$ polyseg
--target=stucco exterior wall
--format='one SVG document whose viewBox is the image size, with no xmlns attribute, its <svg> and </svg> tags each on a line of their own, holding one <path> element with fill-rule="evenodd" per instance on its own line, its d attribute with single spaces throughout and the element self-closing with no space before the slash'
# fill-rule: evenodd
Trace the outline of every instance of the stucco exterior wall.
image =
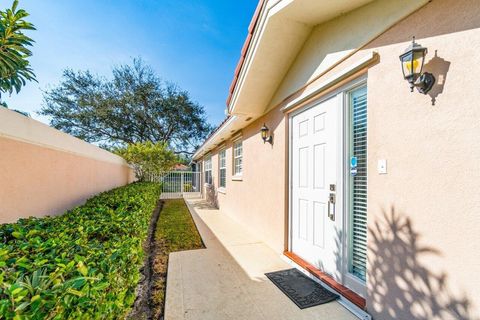
<svg viewBox="0 0 480 320">
<path fill-rule="evenodd" d="M 379 54 L 379 61 L 368 69 L 368 206 L 368 248 L 367 309 L 375 319 L 475 319 L 480 317 L 480 278 L 475 275 L 480 269 L 480 220 L 478 212 L 480 197 L 476 192 L 480 183 L 480 146 L 477 142 L 480 125 L 480 110 L 477 106 L 480 95 L 475 77 L 479 73 L 480 57 L 480 5 L 475 0 L 434 0 L 396 25 L 317 81 L 311 84 L 309 88 L 355 63 L 372 50 Z M 429 49 L 424 70 L 433 73 L 438 81 L 429 94 L 410 93 L 408 84 L 403 78 L 398 57 L 410 43 L 414 34 L 417 41 Z M 314 53 L 323 51 L 323 45 L 314 31 L 292 68 L 283 85 L 293 92 L 302 86 L 293 79 L 308 79 L 305 75 L 317 73 L 322 61 L 312 64 L 317 57 Z M 377 161 L 381 159 L 387 159 L 388 174 L 377 174 Z M 287 92 L 277 99 L 286 97 Z"/>
<path fill-rule="evenodd" d="M 285 115 L 279 107 L 274 108 L 281 100 L 321 73 L 339 59 L 413 10 L 423 4 L 428 0 L 390 0 L 388 1 L 375 1 L 314 28 L 306 43 L 283 80 L 272 100 L 264 109 L 272 109 L 264 116 L 243 129 L 244 174 L 242 181 L 232 180 L 232 141 L 228 141 L 220 148 L 225 148 L 227 160 L 227 186 L 225 192 L 218 192 L 218 148 L 210 152 L 212 159 L 213 190 L 216 198 L 214 202 L 237 221 L 258 232 L 269 245 L 280 253 L 286 248 L 286 203 L 288 195 L 286 190 L 287 160 L 287 144 Z M 259 135 L 259 131 L 264 122 L 274 134 L 274 145 L 264 144 Z M 213 194 L 209 187 L 208 194 Z M 375 19 L 381 15 L 383 19 Z M 204 187 L 204 195 L 208 192 Z"/>
<path fill-rule="evenodd" d="M 309 86 L 313 88 L 324 80 L 354 64 L 372 51 L 378 52 L 379 60 L 352 78 L 368 74 L 368 245 L 367 309 L 374 319 L 480 319 L 480 279 L 477 275 L 480 268 L 480 194 L 476 191 L 480 184 L 480 145 L 477 141 L 480 131 L 480 91 L 476 77 L 480 72 L 480 6 L 477 0 L 433 0 L 370 42 L 351 41 L 351 36 L 362 31 L 361 20 L 354 19 L 346 24 L 350 27 L 339 33 L 331 29 L 338 43 L 325 42 L 326 33 L 333 25 L 316 27 L 305 44 L 268 108 L 276 107 L 262 118 L 244 129 L 244 180 L 231 182 L 231 143 L 227 143 L 227 194 L 218 194 L 219 205 L 235 218 L 260 234 L 274 249 L 281 250 L 285 244 L 286 169 L 288 165 L 285 115 L 279 110 L 288 102 L 283 100 L 311 80 L 334 61 L 329 57 L 341 57 L 344 50 L 363 48 Z M 429 50 L 424 70 L 433 73 L 438 81 L 429 94 L 411 93 L 408 84 L 403 78 L 398 57 L 410 43 L 412 35 Z M 258 133 L 263 121 L 275 131 L 274 145 L 263 144 Z M 377 173 L 377 161 L 387 159 L 387 174 Z M 213 163 L 214 182 L 218 184 L 218 159 L 214 154 Z M 345 21 L 348 14 L 331 22 Z M 366 25 L 375 27 L 375 21 Z M 380 10 L 377 17 L 383 19 Z"/>
<path fill-rule="evenodd" d="M 363 6 L 324 23 L 314 27 L 312 31 L 271 101 L 269 109 L 277 106 L 286 97 L 317 77 L 339 60 L 384 31 L 398 21 L 425 4 L 428 0 L 377 0 Z"/>
<path fill-rule="evenodd" d="M 34 216 L 56 215 L 83 203 L 86 199 L 100 192 L 130 183 L 134 180 L 134 172 L 123 159 L 106 151 L 49 127 L 39 122 L 6 109 L 0 108 L 0 223 L 14 222 L 19 218 Z"/>
<path fill-rule="evenodd" d="M 480 6 L 478 0 L 435 0 L 393 28 L 371 44 L 369 48 L 376 48 L 380 55 L 380 63 L 368 71 L 368 112 L 369 188 L 368 205 L 369 245 L 368 310 L 378 319 L 475 319 L 480 317 L 480 277 L 476 276 L 480 268 L 480 194 L 476 191 L 480 185 L 480 146 L 477 142 L 480 129 L 480 92 L 476 77 L 480 72 Z M 428 48 L 425 70 L 434 74 L 438 83 L 427 96 L 410 92 L 401 75 L 398 56 L 407 46 L 410 35 L 416 35 L 417 41 Z M 377 159 L 388 159 L 388 175 L 376 174 Z"/>
<path fill-rule="evenodd" d="M 284 114 L 278 110 L 274 110 L 242 130 L 241 140 L 243 141 L 243 171 L 241 180 L 236 180 L 232 178 L 233 168 L 233 142 L 229 141 L 212 152 L 212 175 L 217 198 L 217 205 L 234 219 L 259 235 L 268 244 L 280 254 L 284 251 L 285 238 L 285 164 L 285 123 Z M 219 169 L 218 150 L 226 149 L 227 173 L 226 187 L 224 192 L 218 190 L 219 180 L 218 167 Z M 260 136 L 260 129 L 265 122 L 274 138 L 273 145 L 263 142 Z"/>
</svg>

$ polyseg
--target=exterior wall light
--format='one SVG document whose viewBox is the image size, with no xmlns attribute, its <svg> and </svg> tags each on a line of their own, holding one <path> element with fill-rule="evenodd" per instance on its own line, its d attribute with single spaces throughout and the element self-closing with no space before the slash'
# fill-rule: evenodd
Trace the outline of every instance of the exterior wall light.
<svg viewBox="0 0 480 320">
<path fill-rule="evenodd" d="M 265 142 L 263 143 L 269 142 L 267 143 L 271 143 L 273 142 L 273 138 L 270 134 L 269 136 L 269 128 L 264 124 L 261 129 L 260 131 L 262 139 Z"/>
<path fill-rule="evenodd" d="M 415 37 L 413 37 L 412 43 L 406 50 L 403 54 L 399 56 L 402 65 L 402 69 L 404 77 L 410 84 L 411 92 L 413 92 L 413 88 L 417 86 L 417 89 L 420 93 L 427 94 L 431 89 L 435 82 L 435 77 L 430 73 L 426 72 L 422 74 L 423 65 L 424 65 L 425 56 L 428 50 L 426 48 L 415 42 Z"/>
</svg>

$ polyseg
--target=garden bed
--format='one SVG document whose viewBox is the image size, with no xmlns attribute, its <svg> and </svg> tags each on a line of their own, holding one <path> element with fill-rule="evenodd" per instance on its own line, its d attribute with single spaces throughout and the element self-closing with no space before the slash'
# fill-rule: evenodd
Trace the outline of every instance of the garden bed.
<svg viewBox="0 0 480 320">
<path fill-rule="evenodd" d="M 123 319 L 131 311 L 135 298 L 135 289 L 141 276 L 140 269 L 144 262 L 144 252 L 143 248 L 152 214 L 160 196 L 160 185 L 152 183 L 136 183 L 94 196 L 83 205 L 74 209 L 61 216 L 41 218 L 20 219 L 17 223 L 0 225 L 0 319 Z"/>
<path fill-rule="evenodd" d="M 135 308 L 128 318 L 133 319 L 162 319 L 164 310 L 168 257 L 171 252 L 204 248 L 202 240 L 195 225 L 188 209 L 183 199 L 163 200 L 158 208 L 159 220 L 152 219 L 150 240 L 147 249 L 149 256 L 145 265 L 143 283 L 140 284 L 139 296 L 135 304 Z"/>
</svg>

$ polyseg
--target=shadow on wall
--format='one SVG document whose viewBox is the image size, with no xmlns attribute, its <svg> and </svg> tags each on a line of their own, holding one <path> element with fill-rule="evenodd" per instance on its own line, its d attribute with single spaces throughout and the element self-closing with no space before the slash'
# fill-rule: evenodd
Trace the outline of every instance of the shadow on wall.
<svg viewBox="0 0 480 320">
<path fill-rule="evenodd" d="M 343 279 L 343 273 L 342 273 L 344 261 L 343 252 L 343 247 L 342 243 L 346 240 L 345 237 L 345 233 L 341 230 L 335 227 L 335 240 L 334 238 L 335 243 L 334 248 L 335 248 L 333 253 L 335 258 L 334 265 L 330 265 L 330 268 L 334 267 L 334 270 L 328 270 L 327 266 L 321 259 L 317 259 L 315 265 L 318 269 L 331 278 L 340 283 L 342 283 L 344 279 Z"/>
<path fill-rule="evenodd" d="M 440 256 L 441 252 L 434 248 L 420 245 L 419 241 L 420 235 L 413 229 L 410 219 L 398 213 L 392 208 L 389 213 L 384 211 L 383 220 L 375 223 L 373 228 L 369 228 L 369 245 L 370 255 L 368 272 L 369 294 L 374 310 L 368 310 L 379 319 L 388 319 L 409 320 L 413 319 L 424 320 L 446 319 L 459 320 L 473 320 L 470 314 L 471 301 L 466 297 L 456 297 L 449 292 L 447 275 L 443 273 L 435 274 L 420 262 L 421 257 L 428 255 Z"/>
<path fill-rule="evenodd" d="M 214 183 L 210 184 L 205 184 L 205 186 L 206 200 L 209 206 L 216 208 L 218 208 L 218 204 L 217 191 Z"/>
<path fill-rule="evenodd" d="M 431 1 L 422 8 L 398 23 L 389 31 L 383 34 L 366 46 L 366 49 L 373 49 L 378 47 L 387 46 L 394 44 L 411 42 L 413 35 L 421 44 L 421 39 L 441 36 L 480 28 L 480 7 L 477 0 L 444 0 L 440 1 Z"/>
<path fill-rule="evenodd" d="M 435 83 L 430 91 L 427 93 L 431 98 L 432 105 L 435 105 L 436 100 L 438 96 L 443 92 L 445 84 L 447 74 L 451 63 L 442 58 L 438 56 L 437 50 L 435 50 L 435 54 L 433 58 L 426 63 L 425 63 L 423 71 L 428 72 L 434 75 L 435 79 Z"/>
<path fill-rule="evenodd" d="M 442 1 L 432 1 L 397 24 L 390 30 L 386 32 L 370 43 L 364 48 L 376 50 L 376 48 L 405 43 L 406 48 L 414 35 L 419 43 L 425 45 L 422 39 L 427 39 L 437 37 L 441 37 L 452 34 L 472 30 L 480 30 L 480 7 L 477 0 L 444 0 Z M 431 90 L 428 94 L 431 99 L 432 105 L 435 105 L 438 96 L 443 93 L 446 79 L 446 75 L 449 70 L 451 62 L 439 56 L 442 52 L 437 52 L 436 47 L 431 45 L 428 49 L 435 50 L 435 56 L 430 60 L 425 63 L 423 71 L 430 72 L 435 76 L 436 82 Z M 403 46 L 399 49 L 398 54 L 402 54 Z M 430 53 L 426 57 L 427 60 L 431 55 Z"/>
<path fill-rule="evenodd" d="M 195 203 L 194 206 L 196 209 L 205 210 L 212 210 L 219 209 L 214 206 L 213 206 L 206 200 L 202 200 Z"/>
</svg>

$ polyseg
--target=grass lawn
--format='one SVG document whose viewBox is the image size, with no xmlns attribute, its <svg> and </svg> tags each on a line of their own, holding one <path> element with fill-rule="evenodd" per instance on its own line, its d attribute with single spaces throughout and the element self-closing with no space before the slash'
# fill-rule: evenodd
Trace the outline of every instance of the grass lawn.
<svg viewBox="0 0 480 320">
<path fill-rule="evenodd" d="M 166 283 L 166 275 L 168 263 L 168 256 L 170 252 L 204 248 L 203 243 L 194 223 L 189 211 L 183 199 L 165 200 L 159 218 L 155 234 L 155 257 L 153 263 L 153 282 L 151 292 L 151 302 L 153 319 L 158 319 L 163 314 Z"/>
</svg>

